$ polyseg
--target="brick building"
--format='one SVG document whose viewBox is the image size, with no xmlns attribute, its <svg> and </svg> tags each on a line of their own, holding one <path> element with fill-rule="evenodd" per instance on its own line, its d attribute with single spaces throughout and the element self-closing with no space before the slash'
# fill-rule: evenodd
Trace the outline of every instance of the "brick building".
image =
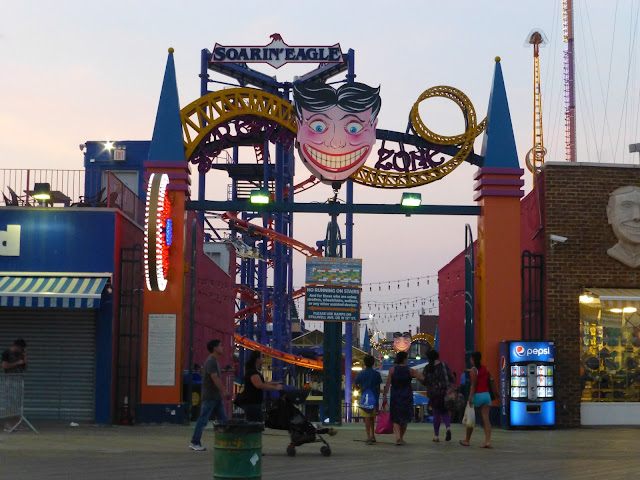
<svg viewBox="0 0 640 480">
<path fill-rule="evenodd" d="M 640 257 L 624 262 L 612 257 L 609 252 L 618 241 L 608 217 L 607 209 L 611 193 L 622 187 L 636 187 L 617 192 L 627 194 L 623 203 L 628 210 L 626 228 L 631 246 L 640 249 L 640 168 L 632 165 L 548 162 L 537 177 L 536 186 L 521 202 L 521 249 L 540 256 L 543 273 L 532 281 L 524 281 L 522 319 L 522 340 L 555 340 L 555 392 L 557 404 L 556 425 L 564 427 L 587 425 L 619 425 L 640 424 L 640 316 L 636 310 L 640 306 Z M 454 321 L 464 310 L 464 295 L 454 295 L 461 287 L 457 272 L 463 271 L 464 255 L 459 255 L 440 271 L 440 351 L 447 351 L 445 361 L 464 358 L 464 322 Z M 541 308 L 535 309 L 536 300 L 540 301 Z M 523 279 L 530 270 L 523 268 Z M 511 338 L 501 338 L 496 340 L 520 340 Z"/>
</svg>

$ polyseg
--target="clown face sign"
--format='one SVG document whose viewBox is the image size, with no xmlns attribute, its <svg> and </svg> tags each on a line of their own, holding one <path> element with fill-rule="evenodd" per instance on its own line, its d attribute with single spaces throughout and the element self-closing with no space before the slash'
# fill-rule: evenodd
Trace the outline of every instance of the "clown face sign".
<svg viewBox="0 0 640 480">
<path fill-rule="evenodd" d="M 298 130 L 296 145 L 301 158 L 309 170 L 324 183 L 331 184 L 344 181 L 364 164 L 374 145 L 376 138 L 377 116 L 381 106 L 380 88 L 373 88 L 361 83 L 349 83 L 341 85 L 337 90 L 323 83 L 306 83 L 293 85 Z"/>
<path fill-rule="evenodd" d="M 395 350 L 399 352 L 404 351 L 408 351 L 411 346 L 411 334 L 408 332 L 400 333 L 402 332 L 396 332 L 393 334 L 394 338 L 394 346 Z"/>
</svg>

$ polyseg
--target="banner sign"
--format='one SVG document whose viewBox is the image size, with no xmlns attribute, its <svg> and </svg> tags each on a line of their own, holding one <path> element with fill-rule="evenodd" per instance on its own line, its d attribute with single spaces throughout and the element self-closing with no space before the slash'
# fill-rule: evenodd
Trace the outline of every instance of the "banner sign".
<svg viewBox="0 0 640 480">
<path fill-rule="evenodd" d="M 344 59 L 339 43 L 332 46 L 289 46 L 283 40 L 280 34 L 276 33 L 270 36 L 272 40 L 269 44 L 262 46 L 224 46 L 216 43 L 209 63 L 266 63 L 277 69 L 287 63 L 343 63 Z"/>
<path fill-rule="evenodd" d="M 305 305 L 305 320 L 310 320 L 330 322 L 332 321 L 349 322 L 358 322 L 360 319 L 360 295 L 361 291 L 359 287 L 331 287 L 313 286 L 306 288 Z"/>
<path fill-rule="evenodd" d="M 318 257 L 308 257 L 306 263 L 306 284 L 337 285 L 345 286 L 354 285 L 360 286 L 362 283 L 362 260 L 350 258 Z"/>
</svg>

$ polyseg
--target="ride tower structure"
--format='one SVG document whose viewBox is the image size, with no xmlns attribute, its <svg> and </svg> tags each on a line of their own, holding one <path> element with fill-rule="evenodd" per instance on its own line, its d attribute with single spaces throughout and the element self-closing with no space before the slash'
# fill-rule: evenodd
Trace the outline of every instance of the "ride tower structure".
<svg viewBox="0 0 640 480">
<path fill-rule="evenodd" d="M 533 175 L 533 182 L 535 187 L 535 182 L 536 174 L 544 163 L 544 159 L 547 152 L 544 146 L 543 133 L 542 99 L 541 84 L 541 77 L 539 57 L 539 49 L 548 42 L 543 32 L 539 30 L 534 30 L 527 35 L 526 45 L 533 45 L 533 145 L 526 156 L 526 166 Z"/>
<path fill-rule="evenodd" d="M 295 161 L 291 132 L 295 133 L 295 126 L 292 121 L 288 133 L 282 125 L 292 120 L 282 113 L 291 103 L 291 90 L 294 82 L 325 81 L 348 70 L 353 71 L 353 51 L 346 55 L 343 63 L 319 63 L 317 68 L 291 82 L 281 82 L 240 62 L 215 63 L 211 51 L 204 48 L 201 52 L 201 65 L 200 80 L 202 98 L 217 94 L 209 88 L 212 83 L 235 86 L 230 83 L 213 80 L 208 72 L 213 71 L 235 80 L 239 89 L 238 96 L 225 96 L 215 107 L 223 117 L 227 111 L 240 107 L 244 101 L 251 111 L 234 113 L 216 130 L 205 134 L 206 146 L 193 153 L 199 172 L 199 201 L 205 200 L 206 188 L 206 172 L 210 169 L 225 170 L 231 181 L 227 191 L 227 201 L 234 202 L 248 200 L 253 190 L 268 190 L 271 201 L 280 204 L 293 203 L 295 192 L 304 190 L 318 183 L 314 176 L 298 185 L 294 185 Z M 229 224 L 229 241 L 234 244 L 240 261 L 236 270 L 241 280 L 237 288 L 238 308 L 236 331 L 239 336 L 281 352 L 291 352 L 293 298 L 293 254 L 295 249 L 309 256 L 318 256 L 322 253 L 293 240 L 294 217 L 291 211 L 272 211 L 254 212 L 242 211 L 238 219 L 234 211 L 223 215 Z M 294 364 L 272 356 L 272 379 L 279 382 L 294 377 Z M 249 163 L 240 156 L 240 147 L 252 147 L 256 162 Z M 245 349 L 240 348 L 239 377 L 243 377 Z M 204 228 L 212 227 L 203 211 L 200 220 Z M 255 94 L 255 88 L 265 93 L 263 99 Z M 275 143 L 274 155 L 270 154 L 269 143 Z M 261 216 L 262 229 L 250 221 L 259 221 Z M 256 108 L 255 102 L 263 102 L 265 108 Z M 229 156 L 223 147 L 233 145 Z M 260 110 L 262 118 L 256 118 L 256 110 Z M 280 35 L 274 34 L 273 40 L 277 41 Z M 282 99 L 280 105 L 273 97 Z M 229 138 L 233 132 L 236 139 Z M 220 237 L 213 227 L 215 236 Z"/>
<path fill-rule="evenodd" d="M 565 159 L 570 162 L 577 162 L 576 141 L 576 126 L 575 81 L 575 62 L 574 39 L 574 24 L 573 19 L 574 15 L 573 0 L 563 0 L 562 4 L 563 24 L 563 40 L 567 45 L 564 54 L 564 96 L 565 118 Z"/>
</svg>

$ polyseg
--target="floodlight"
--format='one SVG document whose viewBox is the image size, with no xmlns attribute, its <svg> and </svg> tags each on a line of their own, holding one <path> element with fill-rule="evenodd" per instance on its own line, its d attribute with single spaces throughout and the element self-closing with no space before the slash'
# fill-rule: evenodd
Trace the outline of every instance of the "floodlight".
<svg viewBox="0 0 640 480">
<path fill-rule="evenodd" d="M 410 193 L 406 192 L 402 194 L 401 205 L 403 206 L 416 207 L 421 205 L 421 193 Z"/>
<path fill-rule="evenodd" d="M 51 199 L 51 189 L 49 183 L 35 183 L 34 188 L 34 193 L 32 197 L 40 201 L 45 201 Z"/>
<path fill-rule="evenodd" d="M 251 191 L 250 196 L 250 202 L 253 204 L 268 204 L 270 201 L 270 194 L 268 189 L 257 189 Z"/>
</svg>

